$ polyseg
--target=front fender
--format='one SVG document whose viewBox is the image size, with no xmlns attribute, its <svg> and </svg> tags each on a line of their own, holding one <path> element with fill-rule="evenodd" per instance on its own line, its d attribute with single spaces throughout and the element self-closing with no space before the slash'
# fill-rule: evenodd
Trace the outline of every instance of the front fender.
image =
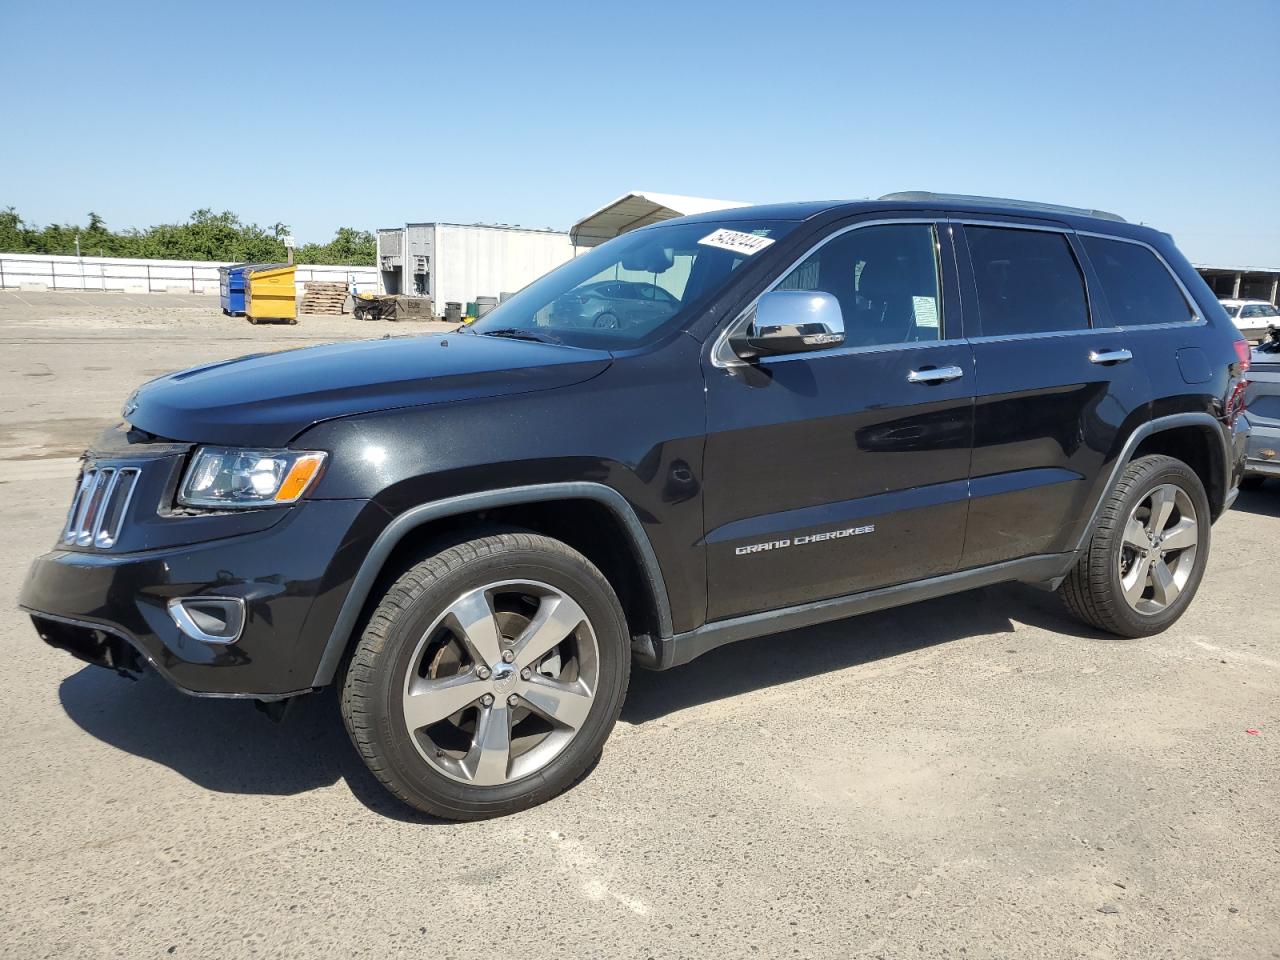
<svg viewBox="0 0 1280 960">
<path fill-rule="evenodd" d="M 667 638 L 673 634 L 670 606 L 664 579 L 651 543 L 633 509 L 623 496 L 606 485 L 590 482 L 567 482 L 515 487 L 461 495 L 417 506 L 397 515 L 380 534 L 370 548 L 351 585 L 325 647 L 313 683 L 315 687 L 327 686 L 333 680 L 359 616 L 384 565 L 397 545 L 414 530 L 430 522 L 476 511 L 538 502 L 587 499 L 600 503 L 614 513 L 625 529 L 646 576 L 648 589 L 657 612 L 660 635 Z"/>
<path fill-rule="evenodd" d="M 312 494 L 312 499 L 368 499 L 394 518 L 448 500 L 496 491 L 584 483 L 613 492 L 599 495 L 617 505 L 619 495 L 630 517 L 637 519 L 660 564 L 675 632 L 692 629 L 706 620 L 706 593 L 702 477 L 705 442 L 705 401 L 697 340 L 681 335 L 651 351 L 618 357 L 605 372 L 580 384 L 513 397 L 486 398 L 431 407 L 371 413 L 321 424 L 295 438 L 295 446 L 331 452 L 325 473 Z"/>
</svg>

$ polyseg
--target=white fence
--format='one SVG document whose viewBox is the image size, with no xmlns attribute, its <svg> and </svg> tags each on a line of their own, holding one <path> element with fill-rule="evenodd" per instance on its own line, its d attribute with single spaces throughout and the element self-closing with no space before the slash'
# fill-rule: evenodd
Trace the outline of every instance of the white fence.
<svg viewBox="0 0 1280 960">
<path fill-rule="evenodd" d="M 116 291 L 130 293 L 219 293 L 219 267 L 228 265 L 222 262 L 157 260 L 0 253 L 0 289 L 36 289 L 78 291 Z M 355 282 L 361 291 L 376 289 L 378 274 L 375 266 L 321 265 L 301 265 L 297 265 L 296 284 L 300 293 L 306 281 Z"/>
</svg>

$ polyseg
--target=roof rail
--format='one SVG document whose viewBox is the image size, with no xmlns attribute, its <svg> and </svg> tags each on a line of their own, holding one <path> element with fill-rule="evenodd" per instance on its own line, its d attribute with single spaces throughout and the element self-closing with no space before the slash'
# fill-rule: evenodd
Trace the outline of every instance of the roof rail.
<svg viewBox="0 0 1280 960">
<path fill-rule="evenodd" d="M 884 201 L 930 202 L 958 202 L 972 204 L 1006 206 L 1025 210 L 1080 215 L 1119 222 L 1128 222 L 1120 215 L 1103 210 L 1080 208 L 1070 206 L 993 197 L 938 193 L 927 191 L 904 191 L 883 195 L 878 199 Z"/>
</svg>

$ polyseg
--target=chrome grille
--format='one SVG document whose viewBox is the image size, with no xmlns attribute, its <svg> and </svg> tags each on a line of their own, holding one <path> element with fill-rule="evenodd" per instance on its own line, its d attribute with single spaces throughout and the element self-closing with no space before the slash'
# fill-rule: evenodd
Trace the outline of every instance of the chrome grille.
<svg viewBox="0 0 1280 960">
<path fill-rule="evenodd" d="M 109 549 L 117 540 L 140 473 L 139 468 L 96 465 L 88 465 L 82 474 L 69 513 L 62 537 L 62 544 Z"/>
</svg>

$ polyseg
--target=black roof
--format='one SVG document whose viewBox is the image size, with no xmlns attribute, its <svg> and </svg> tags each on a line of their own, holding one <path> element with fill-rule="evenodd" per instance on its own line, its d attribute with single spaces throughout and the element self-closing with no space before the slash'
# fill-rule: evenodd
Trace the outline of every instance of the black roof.
<svg viewBox="0 0 1280 960">
<path fill-rule="evenodd" d="M 1124 236 L 1136 236 L 1153 231 L 1149 228 L 1129 223 L 1119 216 L 1105 211 L 1009 199 L 940 194 L 915 191 L 885 195 L 878 199 L 781 203 L 740 207 L 698 214 L 682 218 L 689 221 L 723 222 L 766 219 L 802 221 L 825 215 L 854 215 L 859 213 L 919 211 L 1010 217 L 1063 223 L 1074 228 Z"/>
</svg>

